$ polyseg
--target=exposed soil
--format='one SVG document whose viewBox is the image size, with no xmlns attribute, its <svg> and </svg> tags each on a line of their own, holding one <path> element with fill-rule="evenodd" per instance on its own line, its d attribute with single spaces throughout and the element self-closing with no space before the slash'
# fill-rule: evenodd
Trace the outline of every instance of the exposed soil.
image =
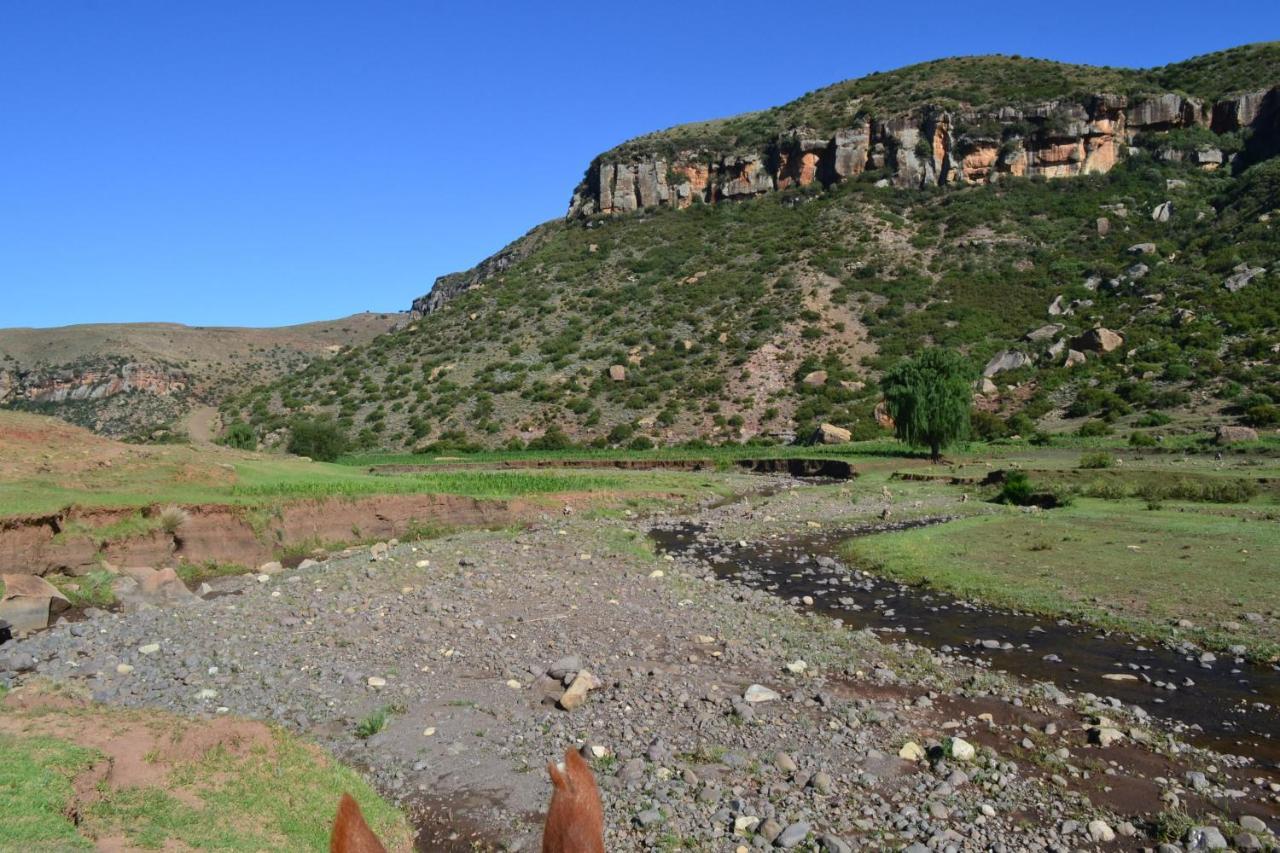
<svg viewBox="0 0 1280 853">
<path fill-rule="evenodd" d="M 598 493 L 547 495 L 541 499 L 487 500 L 440 494 L 375 496 L 355 499 L 338 498 L 292 502 L 271 513 L 256 517 L 248 508 L 221 505 L 184 506 L 189 518 L 173 535 L 156 529 L 99 545 L 90 534 L 63 533 L 68 529 L 100 528 L 132 518 L 137 510 L 71 509 L 52 515 L 0 520 L 0 564 L 12 572 L 45 575 L 52 573 L 81 574 L 100 568 L 102 564 L 160 566 L 182 561 L 200 563 L 211 561 L 255 567 L 292 548 L 336 545 L 347 542 L 398 537 L 417 525 L 448 528 L 518 524 L 547 511 L 548 505 L 578 507 L 591 503 L 606 506 L 612 498 Z M 155 513 L 159 508 L 148 508 L 144 513 Z"/>
</svg>

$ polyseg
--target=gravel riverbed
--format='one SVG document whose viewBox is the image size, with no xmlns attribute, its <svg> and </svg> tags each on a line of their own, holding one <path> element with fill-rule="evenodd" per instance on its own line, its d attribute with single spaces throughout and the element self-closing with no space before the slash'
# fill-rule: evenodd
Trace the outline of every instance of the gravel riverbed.
<svg viewBox="0 0 1280 853">
<path fill-rule="evenodd" d="M 421 829 L 420 850 L 536 849 L 549 786 L 545 766 L 569 748 L 583 748 L 597 769 L 605 804 L 608 849 L 989 850 L 1210 849 L 1219 843 L 1255 850 L 1274 843 L 1278 785 L 1242 762 L 1192 749 L 1145 723 L 1145 712 L 1117 701 L 1014 680 L 905 642 L 889 643 L 766 593 L 715 579 L 709 566 L 693 558 L 665 559 L 652 554 L 645 535 L 654 518 L 549 514 L 523 532 L 467 532 L 441 539 L 355 550 L 304 568 L 225 580 L 208 600 L 181 609 L 95 615 L 0 648 L 0 679 L 13 685 L 38 676 L 77 683 L 100 702 L 202 715 L 232 714 L 269 720 L 315 740 L 404 806 Z M 567 685 L 586 669 L 598 684 L 573 711 L 558 706 Z M 750 505 L 730 505 L 704 511 L 722 522 L 752 513 Z"/>
</svg>

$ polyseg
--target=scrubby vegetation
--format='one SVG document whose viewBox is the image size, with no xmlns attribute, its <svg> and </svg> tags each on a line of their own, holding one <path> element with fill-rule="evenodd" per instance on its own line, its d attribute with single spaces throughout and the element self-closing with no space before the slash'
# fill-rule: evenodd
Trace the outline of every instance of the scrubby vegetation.
<svg viewBox="0 0 1280 853">
<path fill-rule="evenodd" d="M 1038 441 L 1067 427 L 1086 439 L 1161 427 L 1194 411 L 1266 428 L 1280 422 L 1280 301 L 1276 297 L 1280 268 L 1272 214 L 1280 197 L 1280 165 L 1242 131 L 1213 138 L 1225 153 L 1246 152 L 1214 172 L 1166 155 L 1200 146 L 1200 130 L 1149 133 L 1107 174 L 1056 180 L 1010 178 L 978 187 L 911 190 L 876 186 L 882 171 L 829 187 L 791 188 L 747 201 L 544 224 L 461 278 L 475 285 L 435 312 L 402 329 L 227 400 L 223 419 L 265 440 L 292 425 L 307 432 L 325 416 L 353 450 L 414 450 L 444 454 L 500 449 L 640 448 L 698 441 L 710 444 L 783 442 L 810 436 L 821 422 L 849 428 L 855 440 L 885 436 L 872 413 L 880 399 L 879 377 L 896 362 L 931 345 L 959 351 L 974 371 L 1003 349 L 1022 353 L 1028 360 L 991 378 L 998 386 L 969 421 L 976 436 L 992 441 L 1015 435 Z M 1086 67 L 1008 57 L 951 58 L 839 84 L 768 112 L 641 137 L 628 146 L 706 133 L 708 147 L 801 125 L 824 131 L 846 125 L 855 111 L 886 114 L 914 102 L 977 106 L 1106 92 L 1180 91 L 1206 99 L 1280 78 L 1280 43 L 1249 46 L 1147 71 Z M 1123 346 L 1092 348 L 1080 335 L 1099 326 L 1119 332 Z M 1158 445 L 1157 436 L 1136 432 L 1133 446 Z M 1173 215 L 1161 222 L 1151 212 L 1168 201 Z M 328 459 L 304 448 L 294 435 L 293 451 Z"/>
</svg>

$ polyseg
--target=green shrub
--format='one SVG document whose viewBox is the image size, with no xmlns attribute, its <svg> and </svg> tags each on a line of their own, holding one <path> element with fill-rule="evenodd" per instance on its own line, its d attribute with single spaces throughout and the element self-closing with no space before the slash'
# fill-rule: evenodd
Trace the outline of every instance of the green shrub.
<svg viewBox="0 0 1280 853">
<path fill-rule="evenodd" d="M 1099 451 L 1083 454 L 1078 465 L 1080 469 L 1104 469 L 1112 467 L 1115 463 L 1115 459 L 1111 454 L 1104 451 Z"/>
<path fill-rule="evenodd" d="M 1280 406 L 1272 404 L 1251 405 L 1245 412 L 1244 419 L 1246 424 L 1255 427 L 1267 427 L 1280 424 Z"/>
<path fill-rule="evenodd" d="M 1077 431 L 1077 435 L 1084 437 L 1098 437 L 1110 435 L 1113 432 L 1111 426 L 1103 421 L 1097 420 L 1089 420 L 1082 424 Z"/>
<path fill-rule="evenodd" d="M 543 435 L 528 442 L 527 448 L 531 450 L 564 450 L 573 448 L 573 442 L 559 427 L 553 425 L 545 431 Z"/>
<path fill-rule="evenodd" d="M 1120 500 L 1128 497 L 1128 492 L 1122 483 L 1116 480 L 1099 478 L 1091 482 L 1084 490 L 1084 496 L 1107 500 Z"/>
<path fill-rule="evenodd" d="M 348 449 L 350 443 L 347 435 L 330 416 L 299 416 L 290 423 L 290 437 L 287 447 L 288 452 L 302 456 L 306 456 L 318 461 L 332 462 Z"/>
<path fill-rule="evenodd" d="M 1135 432 L 1130 432 L 1129 441 L 1129 446 L 1136 448 L 1146 448 L 1155 447 L 1158 443 L 1154 437 L 1147 433 Z"/>
<path fill-rule="evenodd" d="M 1173 418 L 1162 412 L 1155 411 L 1144 414 L 1134 424 L 1139 427 L 1154 427 L 1165 426 L 1171 422 Z"/>
<path fill-rule="evenodd" d="M 236 420 L 227 425 L 221 438 L 221 443 L 229 447 L 244 450 L 256 450 L 258 444 L 256 435 L 251 425 L 241 420 Z"/>
<path fill-rule="evenodd" d="M 1033 489 L 1028 475 L 1023 471 L 1011 471 L 1007 475 L 1000 491 L 996 498 L 997 502 L 1021 506 L 1029 505 L 1032 501 Z"/>
<path fill-rule="evenodd" d="M 990 441 L 1005 437 L 1008 433 L 1008 427 L 1004 421 L 994 414 L 986 411 L 974 409 L 970 416 L 970 433 L 982 441 Z"/>
</svg>

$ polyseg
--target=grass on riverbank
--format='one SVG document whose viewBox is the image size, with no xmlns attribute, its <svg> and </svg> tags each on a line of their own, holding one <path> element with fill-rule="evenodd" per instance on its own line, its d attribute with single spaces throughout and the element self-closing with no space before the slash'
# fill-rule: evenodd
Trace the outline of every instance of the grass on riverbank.
<svg viewBox="0 0 1280 853">
<path fill-rule="evenodd" d="M 844 549 L 851 560 L 911 583 L 926 583 L 960 596 L 984 600 L 996 605 L 1052 615 L 1067 616 L 1157 639 L 1187 636 L 1217 648 L 1241 643 L 1257 658 L 1280 656 L 1280 572 L 1280 525 L 1266 519 L 1266 511 L 1243 505 L 1170 505 L 1151 511 L 1141 502 L 1079 499 L 1070 507 L 1045 512 L 985 515 L 938 526 L 851 540 Z M 1178 629 L 1178 619 L 1190 620 L 1196 628 Z M 1252 621 L 1245 614 L 1260 614 L 1263 621 Z"/>
<path fill-rule="evenodd" d="M 337 764 L 315 748 L 264 724 L 220 718 L 212 731 L 207 721 L 193 721 L 156 712 L 121 711 L 55 696 L 28 701 L 29 688 L 9 694 L 0 718 L 0 849 L 59 850 L 93 849 L 102 845 L 130 849 L 323 850 L 340 794 L 347 790 L 360 802 L 368 820 L 392 850 L 409 850 L 411 833 L 402 815 L 379 797 L 356 773 Z M 145 751 L 141 759 L 115 754 L 134 747 Z M 106 778 L 104 758 L 115 757 L 112 775 Z"/>
</svg>

